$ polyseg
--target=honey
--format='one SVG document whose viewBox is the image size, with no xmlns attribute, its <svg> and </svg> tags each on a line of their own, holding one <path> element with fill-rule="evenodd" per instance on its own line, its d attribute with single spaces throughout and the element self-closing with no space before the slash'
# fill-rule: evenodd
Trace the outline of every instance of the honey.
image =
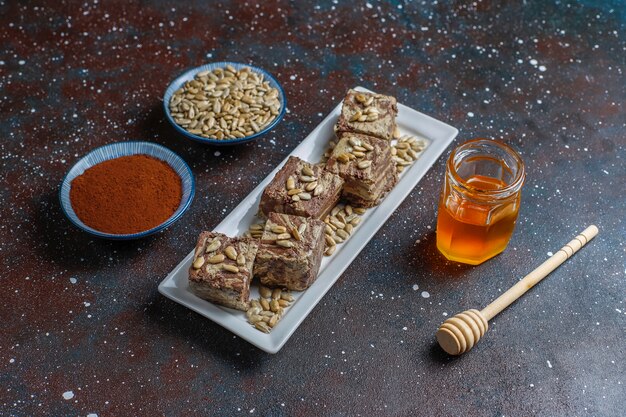
<svg viewBox="0 0 626 417">
<path fill-rule="evenodd" d="M 448 162 L 446 178 L 440 200 L 437 227 L 437 248 L 449 260 L 476 265 L 500 253 L 506 248 L 514 230 L 521 199 L 521 189 L 524 179 L 524 167 L 520 158 L 512 149 L 498 142 L 480 139 L 464 143 L 452 153 Z"/>
</svg>

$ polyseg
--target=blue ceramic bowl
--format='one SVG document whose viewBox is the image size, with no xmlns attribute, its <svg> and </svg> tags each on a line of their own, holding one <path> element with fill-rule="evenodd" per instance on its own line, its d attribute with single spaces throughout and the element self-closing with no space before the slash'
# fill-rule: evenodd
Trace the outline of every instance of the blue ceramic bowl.
<svg viewBox="0 0 626 417">
<path fill-rule="evenodd" d="M 189 207 L 193 199 L 195 191 L 195 182 L 190 167 L 177 154 L 162 146 L 151 142 L 130 141 L 110 144 L 94 149 L 75 164 L 66 175 L 61 184 L 59 195 L 62 210 L 69 220 L 77 227 L 97 237 L 119 240 L 128 240 L 140 238 L 154 234 L 166 228 L 180 218 Z M 179 206 L 169 219 L 154 228 L 134 234 L 114 234 L 101 232 L 86 225 L 80 220 L 73 210 L 70 199 L 71 182 L 87 169 L 104 161 L 120 157 L 138 154 L 148 155 L 163 161 L 170 165 L 181 178 L 182 188 L 182 198 Z"/>
<path fill-rule="evenodd" d="M 163 104 L 166 117 L 175 130 L 184 136 L 195 141 L 207 144 L 219 146 L 229 146 L 249 142 L 268 132 L 276 126 L 282 119 L 286 110 L 287 104 L 283 88 L 274 77 L 264 70 L 255 66 L 240 63 L 228 62 L 217 62 L 209 64 L 203 65 L 186 71 L 172 82 L 166 90 L 163 99 Z M 176 90 L 182 87 L 185 82 L 193 79 L 197 73 L 208 70 L 211 71 L 217 68 L 222 68 L 229 64 L 238 70 L 244 67 L 248 67 L 253 71 L 263 75 L 265 80 L 269 81 L 270 86 L 277 89 L 279 93 L 278 98 L 281 104 L 280 112 L 276 118 L 267 126 L 262 130 L 257 133 L 243 138 L 219 140 L 207 138 L 190 133 L 175 122 L 170 112 L 169 105 L 171 98 Z"/>
</svg>

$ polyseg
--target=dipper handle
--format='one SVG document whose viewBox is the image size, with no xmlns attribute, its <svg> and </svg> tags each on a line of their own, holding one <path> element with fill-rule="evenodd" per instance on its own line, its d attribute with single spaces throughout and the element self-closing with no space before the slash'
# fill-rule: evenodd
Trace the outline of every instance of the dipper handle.
<svg viewBox="0 0 626 417">
<path fill-rule="evenodd" d="M 452 355 L 458 355 L 469 351 L 484 335 L 488 328 L 488 321 L 516 300 L 570 257 L 598 234 L 597 226 L 591 225 L 547 260 L 486 307 L 481 311 L 472 309 L 448 318 L 439 328 L 436 334 L 437 341 L 446 352 Z"/>
<path fill-rule="evenodd" d="M 481 313 L 486 320 L 490 320 L 520 297 L 573 255 L 598 234 L 598 228 L 592 224 L 534 270 L 514 285 L 503 294 L 483 309 Z"/>
</svg>

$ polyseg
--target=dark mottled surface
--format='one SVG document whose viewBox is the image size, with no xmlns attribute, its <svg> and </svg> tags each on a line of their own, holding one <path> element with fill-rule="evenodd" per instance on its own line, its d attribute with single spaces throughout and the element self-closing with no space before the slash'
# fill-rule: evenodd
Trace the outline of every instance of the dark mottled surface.
<svg viewBox="0 0 626 417">
<path fill-rule="evenodd" d="M 21 2 L 4 0 L 0 2 L 0 122 L 2 126 L 0 208 L 0 415 L 271 415 L 489 415 L 622 415 L 625 402 L 626 299 L 626 224 L 626 108 L 626 7 L 622 1 L 431 2 L 400 3 L 212 2 Z M 465 267 L 443 261 L 434 247 L 436 205 L 445 165 L 439 161 L 277 355 L 267 355 L 193 312 L 157 294 L 157 285 L 192 247 L 199 230 L 213 228 L 337 104 L 345 90 L 357 84 L 397 96 L 399 101 L 460 128 L 458 142 L 478 136 L 503 138 L 520 149 L 529 169 L 519 224 L 508 251 L 480 267 Z M 197 198 L 184 218 L 160 236 L 136 242 L 116 243 L 93 239 L 72 227 L 60 212 L 56 194 L 63 175 L 78 158 L 96 146 L 127 139 L 153 140 L 174 150 L 190 163 L 197 178 Z M 290 111 L 276 130 L 262 141 L 231 149 L 214 149 L 180 139 L 165 122 L 159 100 L 168 82 L 185 68 L 224 59 L 254 63 L 273 72 L 285 87 Z M 485 304 L 593 221 L 601 228 L 601 236 L 493 322 L 490 332 L 474 351 L 460 359 L 447 358 L 434 344 L 434 331 L 446 315 Z"/>
</svg>

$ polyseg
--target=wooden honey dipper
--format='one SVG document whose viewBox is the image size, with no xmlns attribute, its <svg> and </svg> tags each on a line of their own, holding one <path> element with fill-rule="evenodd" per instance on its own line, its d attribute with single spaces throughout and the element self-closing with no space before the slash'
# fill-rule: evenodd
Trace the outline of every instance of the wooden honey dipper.
<svg viewBox="0 0 626 417">
<path fill-rule="evenodd" d="M 439 328 L 436 335 L 439 345 L 448 353 L 452 355 L 459 355 L 468 351 L 478 342 L 488 329 L 488 321 L 510 305 L 569 258 L 598 234 L 598 229 L 595 225 L 591 225 L 553 255 L 481 311 L 473 309 L 458 314 L 446 320 Z"/>
</svg>

